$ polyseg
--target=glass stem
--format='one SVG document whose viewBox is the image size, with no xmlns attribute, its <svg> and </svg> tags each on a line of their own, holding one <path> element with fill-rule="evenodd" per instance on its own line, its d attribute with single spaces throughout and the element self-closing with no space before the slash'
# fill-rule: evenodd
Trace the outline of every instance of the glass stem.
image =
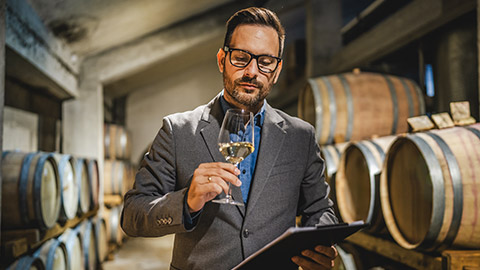
<svg viewBox="0 0 480 270">
<path fill-rule="evenodd" d="M 231 198 L 231 194 L 232 190 L 231 188 L 231 184 L 232 183 L 228 182 L 228 192 L 225 197 L 226 197 L 227 200 L 230 200 Z M 232 163 L 234 166 L 238 168 L 238 163 Z"/>
<path fill-rule="evenodd" d="M 226 198 L 229 199 L 231 199 L 231 189 L 232 191 L 231 187 L 231 183 L 229 181 L 228 186 L 228 193 L 226 194 Z"/>
</svg>

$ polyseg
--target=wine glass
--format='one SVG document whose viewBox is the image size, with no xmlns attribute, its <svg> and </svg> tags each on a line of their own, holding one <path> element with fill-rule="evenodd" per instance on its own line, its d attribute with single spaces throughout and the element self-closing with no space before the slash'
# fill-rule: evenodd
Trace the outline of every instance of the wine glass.
<svg viewBox="0 0 480 270">
<path fill-rule="evenodd" d="M 219 150 L 226 160 L 228 162 L 236 166 L 246 158 L 250 154 L 254 151 L 254 118 L 253 113 L 242 109 L 230 109 L 226 112 L 218 137 Z M 213 200 L 213 202 L 217 203 L 237 205 L 244 206 L 243 202 L 235 201 L 231 196 L 231 184 L 229 181 L 228 186 L 228 192 L 224 198 Z"/>
</svg>

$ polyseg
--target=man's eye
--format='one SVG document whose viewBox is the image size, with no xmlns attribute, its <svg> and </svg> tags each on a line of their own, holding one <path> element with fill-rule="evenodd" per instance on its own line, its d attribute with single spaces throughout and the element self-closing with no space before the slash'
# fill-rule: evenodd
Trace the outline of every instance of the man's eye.
<svg viewBox="0 0 480 270">
<path fill-rule="evenodd" d="M 235 61 L 240 62 L 248 62 L 248 57 L 242 56 L 238 56 L 234 58 Z"/>
<path fill-rule="evenodd" d="M 260 62 L 260 65 L 264 66 L 268 66 L 273 64 L 273 61 L 271 60 L 263 60 L 263 58 Z"/>
</svg>

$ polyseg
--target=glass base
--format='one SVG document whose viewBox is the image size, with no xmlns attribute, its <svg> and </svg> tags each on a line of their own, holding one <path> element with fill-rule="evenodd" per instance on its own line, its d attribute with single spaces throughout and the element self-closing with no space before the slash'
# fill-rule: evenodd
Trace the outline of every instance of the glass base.
<svg viewBox="0 0 480 270">
<path fill-rule="evenodd" d="M 227 204 L 240 206 L 244 206 L 244 204 L 245 203 L 236 201 L 231 198 L 227 198 L 227 197 L 220 199 L 212 200 L 212 202 L 222 204 Z"/>
</svg>

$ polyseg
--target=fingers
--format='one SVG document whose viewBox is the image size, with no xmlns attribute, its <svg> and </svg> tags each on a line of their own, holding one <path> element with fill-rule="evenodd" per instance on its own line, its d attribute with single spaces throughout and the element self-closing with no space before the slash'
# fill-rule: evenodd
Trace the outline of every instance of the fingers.
<svg viewBox="0 0 480 270">
<path fill-rule="evenodd" d="M 228 185 L 221 177 L 215 176 L 208 176 L 207 178 L 207 182 L 205 182 L 205 185 L 213 185 L 212 189 L 213 188 L 217 190 L 219 186 L 220 189 L 218 193 L 218 194 L 222 192 L 222 189 L 225 194 L 228 192 Z M 211 187 L 206 187 L 207 189 Z"/>
<path fill-rule="evenodd" d="M 304 270 L 325 270 L 333 268 L 331 267 L 326 267 L 310 260 L 305 257 L 299 256 L 294 256 L 293 258 L 292 256 L 292 261 L 299 266 Z"/>
<path fill-rule="evenodd" d="M 199 176 L 203 175 L 204 176 L 214 176 L 218 177 L 227 182 L 229 182 L 236 186 L 240 186 L 241 182 L 237 176 L 241 172 L 233 165 L 228 163 L 219 162 L 215 163 L 206 163 L 200 164 L 195 173 Z"/>
<path fill-rule="evenodd" d="M 338 252 L 334 246 L 329 247 L 323 246 L 317 246 L 312 250 L 305 250 L 300 253 L 305 257 L 299 256 L 292 257 L 292 261 L 306 270 L 309 269 L 329 269 L 333 268 L 334 264 L 334 259 L 338 256 Z"/>
<path fill-rule="evenodd" d="M 330 246 L 330 247 L 318 245 L 318 246 L 315 247 L 315 251 L 324 255 L 329 258 L 333 260 L 338 256 L 338 252 L 336 248 L 334 246 Z"/>
<path fill-rule="evenodd" d="M 237 176 L 241 173 L 234 165 L 220 162 L 215 163 L 203 163 L 195 170 L 188 192 L 187 202 L 190 212 L 196 212 L 203 208 L 205 203 L 215 198 L 219 194 L 223 192 L 228 193 L 228 182 L 238 186 L 242 185 Z"/>
</svg>

